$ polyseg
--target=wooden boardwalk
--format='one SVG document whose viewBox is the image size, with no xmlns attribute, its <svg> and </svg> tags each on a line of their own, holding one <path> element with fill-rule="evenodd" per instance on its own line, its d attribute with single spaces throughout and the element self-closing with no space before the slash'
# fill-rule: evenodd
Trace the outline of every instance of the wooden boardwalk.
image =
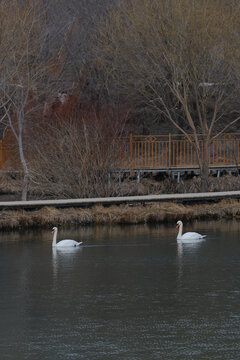
<svg viewBox="0 0 240 360">
<path fill-rule="evenodd" d="M 182 174 L 190 173 L 199 174 L 199 166 L 196 153 L 193 144 L 182 135 L 170 135 L 131 135 L 128 137 L 123 137 L 118 139 L 113 150 L 116 154 L 116 158 L 113 168 L 109 169 L 109 182 L 112 174 L 116 174 L 120 183 L 123 174 L 135 175 L 139 183 L 142 174 L 153 173 L 164 173 L 175 178 L 179 181 Z M 209 170 L 219 178 L 223 171 L 231 173 L 235 172 L 239 173 L 240 167 L 240 133 L 223 134 L 214 140 L 210 145 Z M 199 135 L 200 152 L 203 160 L 203 144 L 202 135 Z"/>
<path fill-rule="evenodd" d="M 159 174 L 163 173 L 174 178 L 179 182 L 182 175 L 191 176 L 199 174 L 200 170 L 195 149 L 192 142 L 182 135 L 175 135 L 171 134 L 165 135 L 133 135 L 131 134 L 127 137 L 122 137 L 107 139 L 101 143 L 100 170 L 103 163 L 103 168 L 108 170 L 108 182 L 110 183 L 112 178 L 120 183 L 125 176 L 134 176 L 139 183 L 142 176 L 151 173 Z M 232 133 L 228 134 L 224 133 L 212 141 L 210 145 L 209 168 L 210 173 L 215 176 L 220 177 L 222 173 L 231 173 L 240 174 L 240 133 Z M 4 168 L 5 162 L 13 157 L 12 149 L 2 145 L 4 144 L 0 139 L 0 167 L 1 171 L 8 171 L 7 166 Z M 200 155 L 203 160 L 203 136 L 199 134 Z"/>
<path fill-rule="evenodd" d="M 49 207 L 65 208 L 78 207 L 83 208 L 87 207 L 91 207 L 98 204 L 105 206 L 125 204 L 143 203 L 152 202 L 165 202 L 170 201 L 183 203 L 186 202 L 199 202 L 218 201 L 224 199 L 240 199 L 240 191 L 228 191 L 226 192 L 218 192 L 196 193 L 172 194 L 153 195 L 137 196 L 114 197 L 94 198 L 65 199 L 53 200 L 43 200 L 21 201 L 8 201 L 0 202 L 0 209 L 10 209 L 14 210 L 21 209 L 37 209 L 48 206 Z"/>
</svg>

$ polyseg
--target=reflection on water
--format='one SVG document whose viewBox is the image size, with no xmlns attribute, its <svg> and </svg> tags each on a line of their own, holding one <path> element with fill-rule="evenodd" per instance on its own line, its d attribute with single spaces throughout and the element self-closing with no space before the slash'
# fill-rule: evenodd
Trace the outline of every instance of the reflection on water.
<svg viewBox="0 0 240 360">
<path fill-rule="evenodd" d="M 175 224 L 171 224 L 161 225 L 136 225 L 127 226 L 129 225 L 121 226 L 96 226 L 68 227 L 64 228 L 58 227 L 58 239 L 62 239 L 71 237 L 77 241 L 81 241 L 89 243 L 92 239 L 99 242 L 108 239 L 117 239 L 127 237 L 133 237 L 137 242 L 137 238 L 146 236 L 147 238 L 151 235 L 160 239 L 166 236 L 175 239 L 177 235 L 177 230 Z M 233 233 L 240 233 L 240 221 L 236 220 L 227 221 L 229 220 L 209 221 L 198 221 L 188 222 L 184 222 L 184 232 L 192 231 L 207 234 L 207 237 L 212 236 L 216 237 L 218 234 L 230 232 Z M 52 240 L 52 235 L 51 233 L 52 227 L 48 227 L 50 228 L 45 230 L 39 229 L 19 232 L 3 233 L 0 238 L 0 242 L 22 242 L 38 240 L 48 242 Z"/>
<path fill-rule="evenodd" d="M 68 270 L 72 271 L 72 269 L 74 262 L 79 260 L 80 253 L 82 252 L 83 248 L 79 246 L 80 247 L 52 247 L 52 259 L 53 273 L 53 277 L 54 281 L 57 281 L 58 271 L 59 273 L 59 268 L 61 268 L 61 271 Z"/>
<path fill-rule="evenodd" d="M 189 260 L 190 260 L 194 257 L 192 256 L 197 256 L 197 252 L 199 251 L 201 246 L 204 242 L 207 239 L 201 239 L 198 241 L 187 243 L 182 243 L 181 241 L 177 241 L 177 253 L 178 273 L 178 287 L 182 287 L 182 278 L 184 275 L 184 264 L 187 264 Z"/>
<path fill-rule="evenodd" d="M 1 359 L 18 360 L 33 359 L 40 360 L 91 359 L 102 360 L 135 359 L 139 360 L 152 359 L 237 359 L 239 355 L 240 316 L 239 311 L 240 280 L 239 261 L 240 246 L 238 221 L 196 222 L 183 224 L 185 231 L 196 231 L 207 235 L 205 241 L 188 244 L 177 243 L 175 224 L 156 226 L 135 226 L 59 228 L 59 238 L 71 238 L 85 243 L 82 247 L 60 249 L 52 247 L 52 236 L 49 230 L 18 233 L 5 233 L 0 240 L 0 347 Z"/>
</svg>

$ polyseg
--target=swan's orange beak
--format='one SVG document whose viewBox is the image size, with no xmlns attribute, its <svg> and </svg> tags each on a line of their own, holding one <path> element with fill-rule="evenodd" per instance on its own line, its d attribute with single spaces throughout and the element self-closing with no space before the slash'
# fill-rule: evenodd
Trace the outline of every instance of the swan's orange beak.
<svg viewBox="0 0 240 360">
<path fill-rule="evenodd" d="M 52 228 L 51 233 L 54 233 L 54 229 L 53 230 Z"/>
<path fill-rule="evenodd" d="M 177 230 L 179 228 L 179 224 L 177 224 L 176 226 Z"/>
</svg>

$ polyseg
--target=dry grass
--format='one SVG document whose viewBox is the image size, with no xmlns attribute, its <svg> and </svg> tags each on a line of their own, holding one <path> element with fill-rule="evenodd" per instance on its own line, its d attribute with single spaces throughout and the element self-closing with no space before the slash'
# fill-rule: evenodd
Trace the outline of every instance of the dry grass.
<svg viewBox="0 0 240 360">
<path fill-rule="evenodd" d="M 12 199 L 10 198 L 14 196 L 14 200 L 16 200 L 20 199 L 22 186 L 22 176 L 18 173 L 14 173 L 13 171 L 11 175 L 9 172 L 0 172 L 0 195 L 4 195 L 10 197 L 7 199 Z"/>
<path fill-rule="evenodd" d="M 34 211 L 16 210 L 18 211 L 4 210 L 0 212 L 0 228 L 3 229 L 28 228 L 35 227 L 40 227 L 53 226 L 57 224 L 72 224 L 76 223 L 81 224 L 92 224 L 93 222 L 92 216 L 90 210 L 85 210 L 72 208 L 63 210 L 49 207 L 45 207 L 41 209 Z"/>
<path fill-rule="evenodd" d="M 231 199 L 224 199 L 219 202 L 215 203 L 210 203 L 194 205 L 193 208 L 193 216 L 194 218 L 198 218 L 207 219 L 205 218 L 214 219 L 219 219 L 236 218 L 240 217 L 240 202 L 239 200 Z"/>
<path fill-rule="evenodd" d="M 118 178 L 117 178 L 111 182 L 111 186 L 105 184 L 107 192 L 100 195 L 102 196 L 127 196 L 155 194 L 182 193 L 194 193 L 199 192 L 200 186 L 200 176 L 196 176 L 190 179 L 181 179 L 179 183 L 170 177 L 160 180 L 150 177 L 142 178 L 140 183 L 137 183 L 136 179 L 126 179 L 120 184 L 118 184 Z M 21 196 L 22 179 L 20 174 L 12 175 L 8 173 L 0 173 L 0 199 L 5 200 L 19 200 Z M 229 175 L 225 175 L 219 178 L 211 176 L 209 178 L 209 191 L 227 191 L 240 190 L 240 176 Z M 64 198 L 63 192 L 56 186 L 57 195 L 55 196 L 49 193 L 49 188 L 37 183 L 31 183 L 29 189 L 29 199 Z M 73 195 L 74 198 L 79 197 L 77 192 Z M 71 187 L 69 183 L 67 183 L 68 188 Z M 71 197 L 69 193 L 67 197 Z M 87 197 L 91 197 L 89 193 Z"/>
<path fill-rule="evenodd" d="M 185 220 L 202 219 L 211 219 L 236 218 L 240 217 L 240 201 L 231 199 L 213 203 L 215 202 L 202 203 L 187 205 L 172 202 L 160 203 L 134 204 L 105 207 L 97 205 L 87 209 L 75 208 L 60 209 L 51 207 L 46 207 L 38 210 L 32 211 L 17 210 L 17 211 L 4 210 L 0 211 L 0 229 L 14 229 L 40 227 L 48 227 L 63 224 L 67 225 L 76 224 L 84 225 L 105 224 L 128 224 L 161 223 L 174 222 L 179 219 Z M 142 179 L 140 184 L 137 184 L 136 180 L 124 182 L 120 184 L 113 185 L 119 188 L 115 191 L 121 195 L 140 195 L 151 194 L 172 193 L 197 192 L 200 180 L 198 176 L 194 178 L 186 180 L 181 180 L 179 184 L 174 180 L 170 178 L 160 181 L 148 178 Z M 1 200 L 18 200 L 18 195 L 20 192 L 20 179 L 6 174 L 0 174 L 0 196 Z M 240 190 L 240 182 L 238 176 L 227 175 L 220 178 L 210 177 L 210 191 Z"/>
<path fill-rule="evenodd" d="M 147 204 L 141 204 L 127 205 L 113 206 L 106 208 L 101 206 L 97 206 L 93 208 L 94 219 L 96 224 L 108 223 L 111 224 L 127 224 L 150 223 L 154 223 L 170 221 L 176 220 L 180 216 L 184 216 L 185 218 L 191 216 L 191 209 L 174 203 L 149 203 Z"/>
<path fill-rule="evenodd" d="M 141 180 L 141 188 L 139 189 L 142 195 L 145 194 L 180 193 L 195 193 L 200 191 L 201 181 L 200 176 L 194 176 L 193 178 L 185 179 L 181 178 L 180 182 L 178 184 L 176 180 L 169 177 L 161 181 L 157 181 L 153 179 L 147 178 Z M 208 191 L 212 192 L 221 191 L 229 191 L 240 190 L 240 177 L 232 175 L 225 175 L 218 178 L 217 177 L 209 176 L 209 187 Z"/>
<path fill-rule="evenodd" d="M 49 207 L 45 207 L 39 210 L 31 211 L 17 210 L 19 211 L 3 210 L 0 213 L 0 230 L 6 230 L 39 227 L 48 227 L 61 224 L 68 225 L 74 224 L 83 225 L 105 224 L 109 225 L 120 224 L 162 223 L 167 223 L 175 222 L 179 219 L 185 220 L 202 219 L 212 219 L 235 218 L 240 217 L 240 201 L 236 200 L 223 200 L 217 203 L 205 203 L 189 205 L 177 204 L 173 202 L 140 204 L 124 205 L 105 207 L 98 205 L 88 209 L 74 208 L 60 209 Z"/>
</svg>

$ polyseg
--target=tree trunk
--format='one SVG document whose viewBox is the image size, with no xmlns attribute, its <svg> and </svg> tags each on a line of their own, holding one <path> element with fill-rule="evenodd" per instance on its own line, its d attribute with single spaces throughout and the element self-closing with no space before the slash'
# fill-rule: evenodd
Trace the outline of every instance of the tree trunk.
<svg viewBox="0 0 240 360">
<path fill-rule="evenodd" d="M 24 103 L 21 107 L 17 112 L 17 121 L 18 133 L 16 130 L 13 124 L 12 118 L 11 117 L 7 109 L 4 107 L 5 110 L 8 118 L 10 127 L 17 141 L 18 145 L 20 159 L 23 169 L 24 176 L 23 183 L 21 201 L 26 201 L 27 200 L 27 196 L 29 180 L 29 172 L 28 168 L 23 149 L 23 129 L 24 113 L 25 101 Z"/>
<path fill-rule="evenodd" d="M 209 183 L 209 158 L 210 154 L 209 149 L 209 140 L 205 137 L 203 137 L 203 151 L 200 164 L 200 168 L 201 184 L 201 192 L 206 192 L 208 191 Z"/>
<path fill-rule="evenodd" d="M 21 199 L 22 201 L 26 201 L 27 200 L 27 196 L 29 180 L 29 173 L 27 165 L 24 154 L 23 150 L 22 139 L 23 138 L 19 138 L 19 143 L 18 141 L 19 146 L 19 150 L 20 158 L 23 168 L 24 176 L 23 182 L 22 193 Z"/>
</svg>

